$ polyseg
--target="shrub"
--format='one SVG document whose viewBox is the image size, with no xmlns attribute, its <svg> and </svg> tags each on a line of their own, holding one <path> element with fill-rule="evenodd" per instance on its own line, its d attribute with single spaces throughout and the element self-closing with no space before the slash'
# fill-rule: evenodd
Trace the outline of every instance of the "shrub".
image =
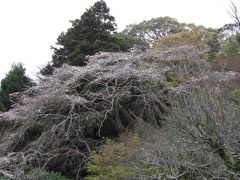
<svg viewBox="0 0 240 180">
<path fill-rule="evenodd" d="M 240 86 L 238 86 L 234 88 L 231 93 L 233 101 L 234 101 L 239 104 L 240 104 Z"/>
<path fill-rule="evenodd" d="M 220 51 L 221 47 L 221 45 L 219 41 L 219 35 L 217 33 L 213 33 L 211 39 L 210 38 L 207 42 L 208 47 L 209 46 L 208 56 L 208 60 L 214 60 L 216 58 Z"/>
<path fill-rule="evenodd" d="M 240 47 L 238 43 L 235 38 L 236 37 L 231 37 L 227 39 L 223 42 L 223 51 L 225 55 L 234 55 L 239 54 L 240 48 Z"/>
<path fill-rule="evenodd" d="M 59 173 L 55 172 L 49 172 L 42 168 L 37 168 L 30 165 L 25 165 L 24 170 L 24 174 L 21 178 L 21 179 L 25 179 L 42 180 L 67 180 L 69 179 L 63 176 Z"/>
<path fill-rule="evenodd" d="M 91 160 L 88 164 L 88 172 L 92 175 L 86 178 L 89 180 L 102 179 L 109 180 L 122 178 L 124 179 L 129 178 L 134 175 L 134 170 L 130 167 L 124 166 L 124 161 L 127 157 L 129 152 L 131 152 L 135 150 L 139 142 L 139 139 L 137 135 L 133 134 L 122 134 L 119 139 L 115 140 L 106 139 L 106 144 L 101 147 L 98 151 L 93 151 L 91 154 Z"/>
<path fill-rule="evenodd" d="M 183 81 L 176 72 L 171 71 L 167 71 L 165 74 L 165 81 L 163 81 L 160 85 L 161 88 L 163 89 L 167 89 L 169 88 L 178 86 L 179 84 L 183 82 Z"/>
</svg>

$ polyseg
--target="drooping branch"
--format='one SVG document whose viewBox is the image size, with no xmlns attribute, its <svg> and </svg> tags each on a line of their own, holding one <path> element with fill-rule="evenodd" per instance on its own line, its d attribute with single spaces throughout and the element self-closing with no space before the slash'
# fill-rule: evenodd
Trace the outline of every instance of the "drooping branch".
<svg viewBox="0 0 240 180">
<path fill-rule="evenodd" d="M 228 12 L 230 16 L 234 21 L 237 25 L 239 30 L 240 30 L 240 19 L 239 10 L 237 9 L 239 9 L 236 4 L 237 3 L 235 3 L 232 1 L 230 1 L 231 5 L 230 6 L 230 11 Z"/>
</svg>

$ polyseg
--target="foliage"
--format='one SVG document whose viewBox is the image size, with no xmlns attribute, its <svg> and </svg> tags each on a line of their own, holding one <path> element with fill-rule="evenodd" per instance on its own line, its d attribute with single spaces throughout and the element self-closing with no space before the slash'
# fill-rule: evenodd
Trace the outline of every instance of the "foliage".
<svg viewBox="0 0 240 180">
<path fill-rule="evenodd" d="M 134 171 L 133 168 L 123 166 L 124 159 L 126 159 L 129 152 L 131 152 L 135 150 L 139 142 L 139 139 L 137 135 L 133 134 L 122 134 L 120 138 L 116 141 L 108 139 L 107 138 L 106 144 L 105 144 L 97 151 L 93 151 L 91 155 L 91 160 L 88 164 L 88 170 L 92 175 L 86 178 L 89 180 L 98 180 L 103 179 L 107 180 L 118 179 L 127 179 L 134 175 Z"/>
<path fill-rule="evenodd" d="M 32 80 L 28 77 L 26 76 L 25 72 L 25 68 L 24 68 L 22 63 L 12 64 L 12 69 L 7 73 L 4 79 L 2 79 L 1 84 L 0 101 L 1 99 L 0 106 L 1 107 L 0 111 L 4 111 L 9 109 L 11 104 L 10 101 L 9 96 L 11 93 L 23 91 L 26 87 L 30 86 L 34 85 L 33 84 Z"/>
<path fill-rule="evenodd" d="M 136 24 L 132 24 L 127 26 L 123 33 L 135 38 L 139 39 L 144 42 L 150 45 L 151 46 L 154 41 L 161 37 L 180 32 L 181 31 L 182 31 L 184 25 L 179 23 L 177 20 L 169 17 L 160 17 L 158 18 L 154 18 L 150 20 L 141 22 L 142 23 Z"/>
<path fill-rule="evenodd" d="M 236 36 L 232 36 L 228 38 L 223 42 L 223 53 L 226 55 L 234 55 L 239 54 L 240 50 L 240 46 L 238 42 L 237 41 Z"/>
<path fill-rule="evenodd" d="M 116 33 L 112 35 L 115 40 L 116 46 L 117 47 L 116 51 L 126 51 L 133 47 L 134 45 L 135 44 L 140 46 L 141 47 L 146 47 L 147 49 L 148 45 L 149 44 L 147 44 L 143 41 L 142 40 L 123 33 Z"/>
<path fill-rule="evenodd" d="M 115 19 L 109 12 L 110 10 L 104 0 L 100 0 L 84 12 L 80 19 L 77 19 L 71 22 L 73 26 L 66 31 L 68 32 L 62 32 L 59 36 L 57 40 L 56 47 L 50 47 L 53 51 L 52 62 L 42 69 L 41 72 L 44 76 L 52 73 L 53 69 L 52 67 L 60 67 L 64 63 L 76 66 L 85 66 L 87 62 L 86 55 L 92 55 L 100 51 L 108 51 L 106 52 L 115 51 L 125 51 L 129 49 L 135 42 L 134 38 L 131 38 L 126 35 L 121 34 L 117 33 L 113 34 L 116 28 Z"/>
<path fill-rule="evenodd" d="M 181 33 L 178 33 L 171 35 L 160 38 L 159 40 L 154 43 L 153 48 L 156 49 L 160 49 L 176 47 L 184 45 L 191 45 L 198 46 L 198 39 L 195 33 L 183 32 L 179 32 Z"/>
<path fill-rule="evenodd" d="M 240 86 L 237 86 L 236 88 L 235 86 L 231 93 L 233 100 L 239 104 L 240 104 Z"/>
<path fill-rule="evenodd" d="M 48 65 L 46 65 L 42 68 L 40 70 L 40 74 L 45 75 L 43 76 L 47 76 L 51 74 L 52 74 L 53 70 L 53 67 L 49 61 L 47 64 Z"/>
<path fill-rule="evenodd" d="M 213 33 L 211 39 L 207 41 L 207 44 L 209 48 L 208 55 L 208 59 L 211 60 L 215 59 L 220 51 L 221 47 L 221 45 L 219 39 L 219 35 L 217 33 Z"/>
<path fill-rule="evenodd" d="M 49 172 L 42 168 L 36 168 L 30 165 L 25 165 L 24 169 L 24 173 L 23 177 L 20 178 L 23 179 L 29 179 L 46 180 L 67 180 L 69 179 L 63 176 L 59 173 L 53 172 Z"/>
<path fill-rule="evenodd" d="M 163 37 L 161 37 L 157 40 L 154 42 L 153 47 L 155 49 L 164 49 L 177 47 L 187 45 L 195 47 L 202 50 L 203 49 L 207 48 L 207 42 L 210 38 L 211 37 L 211 33 L 205 28 L 202 26 L 188 25 L 188 30 L 184 30 L 181 32 L 180 32 Z"/>
<path fill-rule="evenodd" d="M 236 34 L 236 33 L 238 30 L 238 26 L 235 22 L 234 24 L 226 24 L 220 28 L 219 27 L 218 31 L 221 35 L 223 38 L 227 38 L 235 34 Z"/>
<path fill-rule="evenodd" d="M 0 180 L 9 180 L 9 178 L 5 177 L 0 177 Z"/>
<path fill-rule="evenodd" d="M 109 14 L 109 9 L 104 1 L 98 1 L 83 14 L 80 19 L 77 19 L 71 22 L 72 26 L 67 32 L 60 35 L 57 40 L 57 44 L 61 48 L 52 47 L 53 51 L 53 58 L 52 62 L 54 67 L 60 67 L 63 63 L 67 63 L 72 65 L 83 66 L 86 62 L 85 55 L 93 55 L 95 52 L 100 51 L 113 50 L 111 42 L 113 42 L 111 34 L 115 29 L 115 25 L 116 26 L 114 17 Z"/>
<path fill-rule="evenodd" d="M 5 112 L 3 111 L 7 111 L 7 109 L 4 104 L 3 102 L 6 101 L 3 99 L 5 99 L 2 93 L 0 91 L 0 111 Z"/>
<path fill-rule="evenodd" d="M 237 43 L 240 45 L 240 33 L 238 33 L 240 32 L 236 33 L 235 37 L 236 36 L 235 38 Z"/>
<path fill-rule="evenodd" d="M 181 82 L 181 80 L 177 73 L 175 72 L 167 71 L 165 74 L 165 81 L 162 82 L 160 86 L 161 86 L 162 89 L 167 89 L 169 88 L 178 86 Z"/>
<path fill-rule="evenodd" d="M 240 37 L 239 33 L 240 27 L 239 5 L 235 4 L 232 0 L 229 11 L 230 12 L 228 12 L 231 18 L 233 19 L 234 23 L 228 24 L 226 24 L 218 30 L 221 36 L 222 40 L 221 44 L 222 52 L 221 50 L 222 55 L 226 56 L 230 56 L 237 55 L 240 53 Z"/>
</svg>

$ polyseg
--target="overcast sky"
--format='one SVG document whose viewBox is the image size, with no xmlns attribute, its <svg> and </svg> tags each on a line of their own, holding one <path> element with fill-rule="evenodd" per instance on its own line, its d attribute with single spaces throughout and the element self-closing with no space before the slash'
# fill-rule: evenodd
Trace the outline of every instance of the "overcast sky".
<svg viewBox="0 0 240 180">
<path fill-rule="evenodd" d="M 38 71 L 38 67 L 51 60 L 51 55 L 50 46 L 54 45 L 59 34 L 70 26 L 69 20 L 73 20 L 79 18 L 86 8 L 94 4 L 95 0 L 0 0 L 0 79 L 4 77 L 5 73 L 10 70 L 12 62 L 23 62 L 29 75 L 32 76 Z M 169 16 L 175 18 L 180 22 L 193 23 L 210 27 L 216 28 L 228 23 L 232 22 L 227 12 L 230 2 L 229 0 L 105 0 L 110 9 L 110 13 L 114 16 L 118 25 L 118 30 L 122 30 L 126 25 L 136 23 L 156 17 L 165 16 Z"/>
</svg>

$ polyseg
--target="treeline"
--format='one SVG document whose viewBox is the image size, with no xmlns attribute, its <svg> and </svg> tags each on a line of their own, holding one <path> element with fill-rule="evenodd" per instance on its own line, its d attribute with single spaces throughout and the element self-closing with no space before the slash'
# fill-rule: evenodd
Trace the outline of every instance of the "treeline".
<svg viewBox="0 0 240 180">
<path fill-rule="evenodd" d="M 87 55 L 92 55 L 100 51 L 112 51 L 116 52 L 121 51 L 126 51 L 135 44 L 147 48 L 160 49 L 185 45 L 195 46 L 200 49 L 207 52 L 205 58 L 211 60 L 215 59 L 217 56 L 222 55 L 237 54 L 240 48 L 239 39 L 237 32 L 239 27 L 237 23 L 224 25 L 222 28 L 218 29 L 206 28 L 203 26 L 197 26 L 193 24 L 180 23 L 176 19 L 168 17 L 160 17 L 156 18 L 136 24 L 129 25 L 121 32 L 116 32 L 117 26 L 115 22 L 115 18 L 109 13 L 109 9 L 104 1 L 98 1 L 92 6 L 78 19 L 71 21 L 72 25 L 67 31 L 60 34 L 57 40 L 56 46 L 50 47 L 53 51 L 52 60 L 43 68 L 41 70 L 41 75 L 48 75 L 52 74 L 54 68 L 60 67 L 64 63 L 76 66 L 84 66 L 87 62 Z"/>
<path fill-rule="evenodd" d="M 125 51 L 129 49 L 132 45 L 138 41 L 136 38 L 133 38 L 122 33 L 117 33 L 116 30 L 117 26 L 115 22 L 115 18 L 109 13 L 109 9 L 104 1 L 102 0 L 96 2 L 93 6 L 86 10 L 86 12 L 78 19 L 71 21 L 72 27 L 67 30 L 67 32 L 62 32 L 59 36 L 56 43 L 57 47 L 51 47 L 52 51 L 53 49 L 52 61 L 47 64 L 40 72 L 44 75 L 48 75 L 52 73 L 53 68 L 59 67 L 64 63 L 77 66 L 82 66 L 86 65 L 87 60 L 86 55 L 92 55 L 100 51 L 115 51 L 113 52 L 121 51 Z"/>
<path fill-rule="evenodd" d="M 213 60 L 220 56 L 235 55 L 240 53 L 240 36 L 237 32 L 239 31 L 239 23 L 227 24 L 218 29 L 205 28 L 204 26 L 197 26 L 193 24 L 180 23 L 176 19 L 168 17 L 160 17 L 156 18 L 136 24 L 129 25 L 121 32 L 117 32 L 117 25 L 115 22 L 115 18 L 110 14 L 110 10 L 105 1 L 99 0 L 84 12 L 79 19 L 71 21 L 72 25 L 66 32 L 62 32 L 57 39 L 56 45 L 51 47 L 53 51 L 52 60 L 45 65 L 40 71 L 41 75 L 45 76 L 52 75 L 54 68 L 60 67 L 65 63 L 76 66 L 85 66 L 88 60 L 87 55 L 92 55 L 100 51 L 116 52 L 121 51 L 128 51 L 134 44 L 146 48 L 150 48 L 158 50 L 177 47 L 187 45 L 193 46 L 205 52 L 204 57 L 209 60 Z M 11 105 L 9 98 L 9 94 L 20 91 L 34 83 L 25 74 L 25 70 L 22 64 L 14 64 L 12 68 L 1 83 L 0 106 L 0 111 L 5 111 L 9 109 Z"/>
</svg>

